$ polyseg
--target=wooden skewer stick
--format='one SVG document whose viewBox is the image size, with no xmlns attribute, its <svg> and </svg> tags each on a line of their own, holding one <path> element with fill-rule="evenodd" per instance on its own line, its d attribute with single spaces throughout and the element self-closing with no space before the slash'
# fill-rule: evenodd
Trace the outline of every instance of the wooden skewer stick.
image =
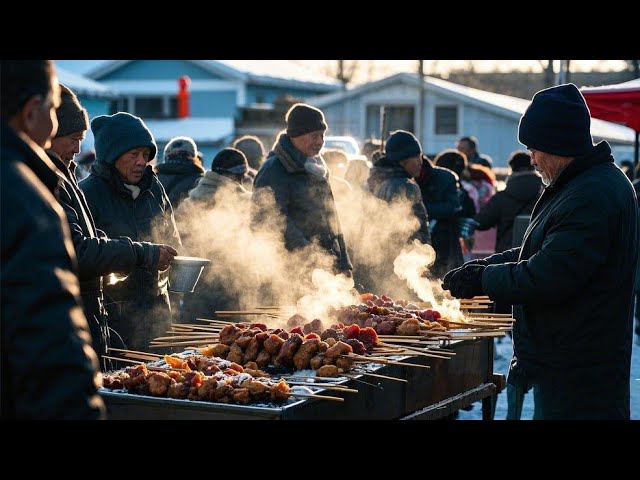
<svg viewBox="0 0 640 480">
<path fill-rule="evenodd" d="M 208 342 L 207 339 L 201 339 L 197 341 L 166 342 L 154 343 L 150 344 L 149 348 L 157 348 L 180 347 L 191 347 L 195 349 L 208 344 L 212 343 L 217 342 L 217 339 L 212 339 Z"/>
<path fill-rule="evenodd" d="M 234 322 L 226 321 L 218 319 L 212 319 L 200 318 L 196 318 L 196 321 L 198 321 L 206 323 L 217 323 L 226 325 L 236 323 Z"/>
<path fill-rule="evenodd" d="M 357 372 L 359 373 L 370 376 L 380 378 L 406 383 L 408 383 L 408 380 L 396 377 L 386 375 L 378 374 L 366 371 L 361 371 L 363 372 Z"/>
<path fill-rule="evenodd" d="M 461 304 L 460 308 L 461 310 L 480 309 L 487 309 L 491 307 L 488 305 L 483 304 L 481 305 Z"/>
<path fill-rule="evenodd" d="M 294 393 L 288 392 L 286 395 L 290 397 L 308 398 L 325 400 L 341 402 L 344 402 L 344 399 L 340 397 L 328 396 L 312 394 L 308 394 Z"/>
<path fill-rule="evenodd" d="M 347 387 L 343 387 L 339 385 L 324 384 L 320 384 L 304 382 L 287 381 L 288 385 L 302 386 L 322 388 L 328 390 L 332 390 L 341 392 L 352 393 L 359 393 L 359 390 L 353 389 Z"/>
<path fill-rule="evenodd" d="M 147 361 L 155 361 L 159 360 L 158 357 L 131 353 L 126 353 L 123 355 L 127 358 L 137 359 Z"/>
<path fill-rule="evenodd" d="M 429 370 L 430 366 L 393 361 L 384 358 L 380 358 L 358 355 L 341 355 L 341 356 L 354 359 L 363 363 L 378 363 L 392 365 L 405 366 L 410 367 L 425 368 Z"/>
<path fill-rule="evenodd" d="M 162 358 L 163 356 L 164 355 L 150 353 L 148 352 L 136 351 L 132 350 L 122 349 L 111 347 L 109 347 L 109 351 L 121 352 L 126 353 L 133 353 L 140 354 L 157 357 L 158 358 Z"/>
</svg>

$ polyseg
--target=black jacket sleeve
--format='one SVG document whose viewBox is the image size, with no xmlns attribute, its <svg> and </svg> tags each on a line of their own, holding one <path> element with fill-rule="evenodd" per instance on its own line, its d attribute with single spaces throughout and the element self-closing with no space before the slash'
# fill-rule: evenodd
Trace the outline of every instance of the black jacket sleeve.
<svg viewBox="0 0 640 480">
<path fill-rule="evenodd" d="M 109 239 L 105 237 L 93 238 L 86 235 L 82 228 L 82 223 L 79 217 L 83 214 L 75 210 L 71 197 L 72 193 L 62 186 L 59 191 L 59 200 L 65 212 L 70 229 L 73 242 L 78 260 L 79 274 L 81 279 L 98 277 L 113 272 L 129 272 L 137 266 L 143 265 L 145 258 L 145 249 L 158 248 L 149 244 L 143 245 L 135 245 L 128 237 L 121 237 L 117 239 Z"/>
<path fill-rule="evenodd" d="M 2 334 L 2 414 L 21 419 L 96 419 L 104 416 L 104 406 L 97 392 L 99 377 L 96 355 L 90 347 L 91 341 L 87 323 L 78 301 L 79 286 L 72 262 L 73 254 L 69 233 L 62 210 L 53 197 L 44 188 L 38 186 L 38 180 L 25 166 L 22 174 L 13 178 L 3 177 L 2 200 L 2 288 L 1 292 Z"/>
<path fill-rule="evenodd" d="M 497 226 L 500 220 L 500 206 L 501 196 L 499 192 L 491 198 L 488 203 L 481 208 L 480 212 L 476 215 L 474 219 L 478 224 L 476 227 L 477 230 L 487 230 L 495 226 Z"/>
<path fill-rule="evenodd" d="M 440 175 L 438 179 L 443 183 L 442 188 L 444 190 L 441 201 L 434 202 L 432 201 L 428 202 L 428 214 L 430 219 L 444 220 L 456 217 L 460 213 L 462 208 L 460 202 L 460 198 L 458 192 L 456 178 L 452 175 Z"/>
</svg>

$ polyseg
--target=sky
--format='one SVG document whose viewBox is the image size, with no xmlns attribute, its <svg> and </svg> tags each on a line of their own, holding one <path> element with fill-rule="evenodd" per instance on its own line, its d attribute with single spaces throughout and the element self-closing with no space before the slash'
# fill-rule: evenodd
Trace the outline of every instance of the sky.
<svg viewBox="0 0 640 480">
<path fill-rule="evenodd" d="M 469 70 L 473 67 L 476 72 L 483 72 L 495 70 L 502 71 L 509 71 L 514 70 L 538 72 L 542 70 L 541 61 L 537 60 L 424 60 L 424 66 L 425 74 L 437 74 L 446 75 L 451 69 L 462 69 Z M 345 60 L 345 64 L 348 68 L 358 61 L 352 84 L 360 84 L 400 72 L 413 72 L 418 70 L 418 60 Z M 626 69 L 626 62 L 622 60 L 571 60 L 571 71 L 614 70 L 621 70 Z M 293 62 L 321 73 L 334 73 L 337 69 L 337 60 L 297 60 Z M 558 70 L 559 61 L 555 61 L 555 70 Z M 543 59 L 545 66 L 547 61 Z"/>
</svg>

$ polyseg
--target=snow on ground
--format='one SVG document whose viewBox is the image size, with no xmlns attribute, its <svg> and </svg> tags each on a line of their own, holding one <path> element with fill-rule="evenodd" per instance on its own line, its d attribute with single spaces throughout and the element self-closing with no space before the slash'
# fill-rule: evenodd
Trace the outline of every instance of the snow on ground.
<svg viewBox="0 0 640 480">
<path fill-rule="evenodd" d="M 640 337 L 634 334 L 634 339 L 632 351 L 631 376 L 631 420 L 640 420 Z M 494 373 L 501 373 L 506 375 L 508 367 L 509 361 L 512 355 L 512 343 L 510 337 L 503 337 L 505 339 L 495 340 Z M 470 411 L 459 410 L 458 420 L 481 420 L 482 416 L 481 402 L 478 402 L 473 405 L 474 408 Z M 506 389 L 499 394 L 496 406 L 495 415 L 495 420 L 505 420 L 507 411 Z M 531 420 L 533 416 L 534 405 L 533 402 L 533 393 L 531 390 L 525 397 L 522 416 L 522 420 Z"/>
</svg>

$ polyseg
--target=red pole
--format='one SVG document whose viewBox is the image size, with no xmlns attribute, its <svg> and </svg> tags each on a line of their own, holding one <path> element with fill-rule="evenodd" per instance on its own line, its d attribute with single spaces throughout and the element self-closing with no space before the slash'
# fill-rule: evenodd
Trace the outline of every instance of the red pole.
<svg viewBox="0 0 640 480">
<path fill-rule="evenodd" d="M 189 102 L 189 98 L 190 94 L 188 89 L 190 84 L 190 78 L 185 75 L 178 79 L 179 88 L 178 97 L 178 118 L 186 118 L 190 116 Z"/>
</svg>

